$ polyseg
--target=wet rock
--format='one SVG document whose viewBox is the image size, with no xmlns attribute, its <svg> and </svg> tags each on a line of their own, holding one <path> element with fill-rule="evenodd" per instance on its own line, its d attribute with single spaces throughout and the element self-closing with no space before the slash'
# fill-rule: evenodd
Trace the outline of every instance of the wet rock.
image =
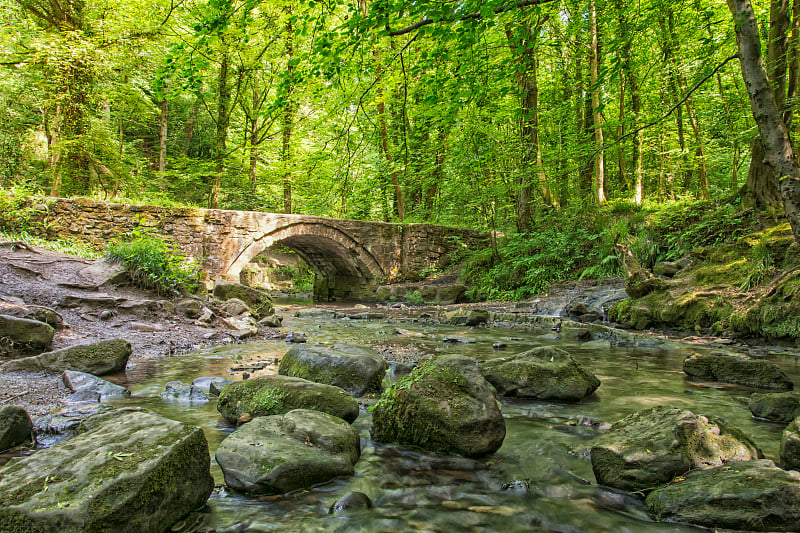
<svg viewBox="0 0 800 533">
<path fill-rule="evenodd" d="M 511 492 L 513 493 L 526 494 L 531 492 L 530 485 L 530 480 L 517 480 L 505 483 L 501 486 L 501 490 Z"/>
<path fill-rule="evenodd" d="M 55 331 L 53 327 L 45 323 L 40 321 L 0 314 L 0 338 L 11 340 L 11 348 L 22 353 L 40 353 L 50 347 Z"/>
<path fill-rule="evenodd" d="M 8 362 L 0 366 L 0 370 L 8 372 L 17 371 L 31 371 L 46 370 L 60 372 L 66 370 L 71 370 L 93 374 L 97 376 L 119 373 L 124 370 L 131 352 L 131 346 L 129 342 L 123 339 L 114 339 L 90 344 L 78 345 Z"/>
<path fill-rule="evenodd" d="M 254 418 L 264 416 L 283 414 L 295 409 L 312 409 L 327 413 L 352 423 L 358 416 L 358 404 L 352 396 L 341 388 L 330 385 L 311 382 L 303 379 L 277 375 L 257 377 L 241 382 L 235 382 L 225 387 L 220 393 L 217 408 L 224 418 L 234 424 L 242 414 L 248 413 Z"/>
<path fill-rule="evenodd" d="M 281 360 L 278 370 L 279 375 L 296 377 L 340 387 L 355 396 L 362 396 L 369 393 L 380 393 L 382 381 L 386 373 L 387 365 L 384 359 L 374 350 L 370 348 L 347 344 L 337 344 L 332 347 L 305 344 L 290 348 Z"/>
<path fill-rule="evenodd" d="M 222 310 L 224 311 L 232 316 L 237 316 L 246 313 L 250 313 L 250 308 L 241 300 L 237 298 L 232 298 L 222 303 Z"/>
<path fill-rule="evenodd" d="M 705 527 L 752 531 L 797 531 L 800 515 L 800 473 L 781 470 L 768 460 L 733 462 L 716 468 L 689 472 L 683 479 L 655 490 L 648 495 L 645 501 L 646 509 L 656 520 L 697 524 Z"/>
<path fill-rule="evenodd" d="M 67 407 L 55 413 L 36 418 L 34 422 L 34 431 L 37 443 L 42 446 L 48 447 L 73 437 L 77 434 L 84 420 L 93 415 L 113 411 L 114 407 L 95 403 L 90 405 L 74 406 Z"/>
<path fill-rule="evenodd" d="M 354 465 L 360 457 L 360 439 L 357 431 L 339 418 L 313 410 L 297 409 L 282 415 L 260 417 L 242 426 L 223 440 L 216 453 L 216 460 L 223 471 L 226 484 L 233 489 L 253 494 L 280 494 L 326 482 L 338 476 L 353 475 Z"/>
<path fill-rule="evenodd" d="M 794 392 L 785 392 L 783 393 L 755 393 L 751 395 L 749 404 L 748 406 L 754 417 L 761 418 L 779 423 L 787 424 L 796 418 L 800 413 L 800 393 Z"/>
<path fill-rule="evenodd" d="M 462 300 L 466 291 L 466 286 L 459 284 L 455 284 L 438 287 L 436 294 L 436 301 L 440 304 L 444 305 L 457 303 Z"/>
<path fill-rule="evenodd" d="M 780 446 L 780 458 L 785 467 L 795 470 L 800 470 L 800 419 L 796 418 L 783 430 Z"/>
<path fill-rule="evenodd" d="M 685 373 L 695 379 L 710 381 L 718 381 L 758 388 L 774 390 L 793 390 L 793 383 L 779 367 L 773 363 L 762 359 L 752 359 L 737 355 L 699 354 L 688 357 L 684 362 L 683 369 Z"/>
<path fill-rule="evenodd" d="M 576 362 L 569 353 L 559 348 L 547 346 L 538 348 L 508 357 L 497 358 L 483 362 L 480 368 L 484 376 L 497 390 L 499 395 L 539 399 L 543 400 L 576 401 L 594 392 L 600 385 L 600 380 Z"/>
<path fill-rule="evenodd" d="M 370 498 L 365 494 L 361 492 L 349 492 L 341 498 L 334 502 L 329 509 L 329 514 L 339 514 L 373 508 L 373 504 Z"/>
<path fill-rule="evenodd" d="M 191 403 L 206 403 L 208 399 L 204 392 L 198 387 L 188 384 L 176 381 L 166 383 L 165 389 L 161 394 L 161 399 Z"/>
<path fill-rule="evenodd" d="M 503 342 L 495 342 L 497 343 L 493 343 L 492 347 L 496 350 L 501 350 L 506 348 L 507 346 L 507 344 Z"/>
<path fill-rule="evenodd" d="M 83 425 L 84 431 L 70 440 L 8 463 L 0 469 L 0 523 L 4 529 L 12 524 L 16 531 L 115 531 L 121 532 L 164 531 L 181 518 L 204 504 L 213 489 L 208 445 L 201 429 L 170 420 L 143 409 L 122 409 L 86 418 Z"/>
<path fill-rule="evenodd" d="M 617 422 L 599 438 L 591 449 L 592 468 L 598 483 L 604 485 L 628 491 L 646 490 L 666 483 L 692 469 L 710 468 L 731 461 L 747 461 L 763 457 L 757 447 L 740 430 L 721 419 L 698 415 L 686 410 L 660 406 L 633 414 Z"/>
<path fill-rule="evenodd" d="M 417 446 L 428 450 L 446 453 L 455 453 L 470 457 L 477 457 L 492 453 L 500 447 L 505 436 L 505 424 L 494 389 L 482 376 L 475 360 L 455 355 L 448 355 L 429 361 L 418 367 L 407 377 L 396 382 L 387 389 L 373 411 L 372 437 L 378 442 L 395 442 Z"/>
<path fill-rule="evenodd" d="M 390 379 L 395 380 L 403 377 L 408 375 L 418 366 L 417 363 L 391 362 L 388 369 L 388 375 Z"/>
<path fill-rule="evenodd" d="M 560 330 L 560 337 L 565 340 L 569 340 L 586 341 L 591 340 L 592 334 L 590 330 L 586 328 L 572 327 L 562 327 Z"/>
<path fill-rule="evenodd" d="M 265 291 L 237 283 L 220 280 L 216 280 L 213 292 L 214 297 L 224 302 L 234 298 L 241 300 L 251 309 L 254 316 L 259 319 L 274 313 L 272 302 L 269 294 Z"/>
<path fill-rule="evenodd" d="M 292 331 L 286 337 L 286 342 L 293 343 L 304 343 L 308 341 L 304 333 L 300 332 L 296 332 Z"/>
<path fill-rule="evenodd" d="M 199 300 L 189 298 L 178 301 L 176 306 L 177 310 L 188 318 L 192 319 L 196 319 L 200 317 L 203 311 L 203 307 Z"/>
<path fill-rule="evenodd" d="M 282 326 L 283 317 L 275 314 L 265 317 L 258 321 L 257 325 L 262 327 L 279 328 Z"/>
<path fill-rule="evenodd" d="M 192 381 L 192 386 L 207 394 L 217 396 L 224 386 L 235 382 L 229 379 L 220 377 L 199 377 Z"/>
<path fill-rule="evenodd" d="M 475 326 L 488 323 L 490 318 L 489 312 L 484 309 L 472 309 L 468 311 L 466 319 L 466 326 Z"/>
<path fill-rule="evenodd" d="M 477 342 L 475 338 L 458 335 L 448 335 L 443 338 L 442 342 L 454 344 L 473 344 Z"/>
<path fill-rule="evenodd" d="M 114 384 L 88 373 L 66 370 L 63 375 L 63 379 L 64 383 L 74 394 L 67 399 L 68 403 L 89 402 L 95 403 L 107 401 L 111 399 L 121 398 L 130 396 L 130 391 L 124 387 Z"/>
<path fill-rule="evenodd" d="M 33 427 L 31 419 L 26 410 L 21 407 L 15 406 L 5 406 L 0 408 L 0 451 L 2 451 L 30 442 Z"/>
</svg>

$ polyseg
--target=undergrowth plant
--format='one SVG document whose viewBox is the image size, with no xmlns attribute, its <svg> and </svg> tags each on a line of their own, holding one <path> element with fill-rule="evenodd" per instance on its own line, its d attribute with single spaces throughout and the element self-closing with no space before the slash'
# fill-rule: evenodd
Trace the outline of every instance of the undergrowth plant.
<svg viewBox="0 0 800 533">
<path fill-rule="evenodd" d="M 197 266 L 189 260 L 172 245 L 168 243 L 161 237 L 145 231 L 135 231 L 132 240 L 114 243 L 107 249 L 106 254 L 108 258 L 124 265 L 134 283 L 138 286 L 149 290 L 153 290 L 162 295 L 194 292 L 198 286 L 198 273 Z"/>
</svg>

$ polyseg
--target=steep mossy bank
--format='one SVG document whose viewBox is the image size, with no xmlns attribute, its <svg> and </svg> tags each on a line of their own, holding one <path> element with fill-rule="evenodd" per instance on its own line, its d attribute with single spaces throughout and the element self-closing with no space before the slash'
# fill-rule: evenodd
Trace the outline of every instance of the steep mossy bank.
<svg viewBox="0 0 800 533">
<path fill-rule="evenodd" d="M 757 336 L 772 340 L 800 340 L 800 247 L 795 243 L 788 222 L 761 231 L 743 236 L 731 244 L 695 248 L 689 253 L 690 264 L 671 278 L 664 278 L 663 283 L 655 284 L 656 289 L 641 296 L 624 300 L 613 307 L 608 314 L 611 320 L 639 329 L 668 328 L 744 336 Z"/>
</svg>

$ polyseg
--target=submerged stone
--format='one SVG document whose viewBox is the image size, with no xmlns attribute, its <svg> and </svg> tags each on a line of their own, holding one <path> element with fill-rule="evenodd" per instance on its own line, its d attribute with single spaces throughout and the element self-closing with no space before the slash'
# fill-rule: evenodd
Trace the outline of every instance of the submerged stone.
<svg viewBox="0 0 800 533">
<path fill-rule="evenodd" d="M 716 529 L 720 528 L 751 531 L 797 531 L 800 518 L 800 473 L 781 470 L 769 459 L 743 462 L 733 462 L 711 469 L 690 471 L 684 478 L 655 490 L 648 495 L 645 501 L 646 509 L 656 520 L 689 523 Z"/>
<path fill-rule="evenodd" d="M 754 417 L 761 418 L 775 422 L 787 424 L 796 418 L 800 413 L 800 393 L 794 392 L 784 392 L 782 393 L 755 393 L 751 395 L 749 404 L 748 406 Z"/>
<path fill-rule="evenodd" d="M 484 376 L 497 390 L 500 395 L 549 400 L 576 401 L 594 392 L 600 385 L 599 379 L 576 362 L 569 353 L 559 348 L 547 346 L 538 348 L 508 357 L 492 359 L 481 364 L 481 370 Z"/>
<path fill-rule="evenodd" d="M 80 434 L 67 441 L 10 462 L 0 469 L 0 531 L 53 531 L 64 532 L 109 531 L 122 532 L 164 531 L 181 518 L 204 504 L 213 489 L 208 444 L 201 429 L 167 419 L 147 410 L 127 408 L 93 416 L 85 420 Z"/>
<path fill-rule="evenodd" d="M 216 459 L 223 471 L 227 485 L 233 489 L 255 494 L 275 494 L 284 493 L 326 482 L 338 476 L 351 475 L 360 456 L 360 438 L 357 431 L 341 419 L 315 410 L 297 409 L 282 415 L 260 417 L 244 425 L 223 440 L 216 453 Z"/>
<path fill-rule="evenodd" d="M 648 490 L 668 482 L 692 469 L 710 468 L 731 461 L 747 461 L 762 457 L 760 450 L 740 430 L 721 419 L 698 415 L 686 410 L 660 406 L 632 414 L 612 425 L 608 432 L 599 437 L 591 449 L 592 468 L 598 483 L 604 485 L 628 491 Z"/>
<path fill-rule="evenodd" d="M 290 348 L 281 360 L 278 370 L 279 374 L 337 386 L 356 396 L 362 396 L 368 393 L 380 393 L 382 381 L 386 373 L 387 363 L 376 351 L 370 348 L 347 344 L 337 344 L 332 347 L 304 344 Z"/>
<path fill-rule="evenodd" d="M 410 375 L 394 383 L 387 389 L 373 411 L 372 437 L 377 441 L 413 445 L 432 451 L 460 454 L 469 457 L 476 457 L 492 453 L 500 447 L 505 436 L 505 424 L 494 389 L 482 376 L 475 360 L 455 355 L 448 355 L 429 361 L 413 370 Z"/>
<path fill-rule="evenodd" d="M 252 418 L 264 416 L 284 414 L 295 409 L 314 409 L 341 418 L 351 423 L 358 417 L 358 405 L 355 399 L 343 389 L 330 385 L 317 383 L 298 378 L 277 375 L 257 377 L 227 385 L 220 393 L 216 409 L 231 423 L 235 423 L 246 413 Z"/>
<path fill-rule="evenodd" d="M 697 354 L 687 358 L 684 362 L 683 369 L 685 373 L 695 379 L 711 381 L 718 381 L 758 388 L 774 390 L 793 390 L 793 383 L 781 369 L 772 362 L 760 359 L 751 359 L 737 355 Z"/>
</svg>

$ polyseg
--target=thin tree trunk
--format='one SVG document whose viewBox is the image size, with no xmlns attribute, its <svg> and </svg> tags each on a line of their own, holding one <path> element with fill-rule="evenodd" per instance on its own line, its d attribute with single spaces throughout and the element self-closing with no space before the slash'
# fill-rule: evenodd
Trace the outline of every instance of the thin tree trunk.
<svg viewBox="0 0 800 533">
<path fill-rule="evenodd" d="M 783 120 L 788 132 L 791 132 L 794 111 L 798 93 L 798 78 L 800 75 L 800 0 L 793 0 L 792 5 L 791 38 L 789 42 L 788 59 L 789 78 L 788 79 L 787 96 L 784 108 Z"/>
<path fill-rule="evenodd" d="M 197 121 L 198 115 L 200 108 L 200 102 L 196 97 L 192 106 L 192 111 L 186 121 L 184 128 L 183 156 L 188 156 L 194 134 L 194 127 Z"/>
<path fill-rule="evenodd" d="M 281 159 L 283 170 L 283 195 L 284 213 L 292 213 L 293 195 L 292 196 L 293 177 L 292 136 L 294 107 L 292 99 L 294 88 L 294 64 L 293 29 L 291 19 L 291 7 L 286 7 L 287 19 L 285 29 L 285 53 L 287 61 L 287 73 L 288 83 L 285 106 L 283 110 L 282 143 Z"/>
<path fill-rule="evenodd" d="M 667 84 L 671 101 L 677 104 L 681 97 L 679 91 L 676 54 L 677 44 L 677 36 L 674 29 L 674 15 L 670 7 L 666 5 L 667 13 L 658 17 L 662 35 L 662 49 L 664 61 L 667 69 Z M 686 145 L 684 129 L 683 106 L 678 106 L 675 110 L 675 116 L 678 142 L 680 150 L 680 174 L 684 187 L 690 187 L 691 173 Z"/>
<path fill-rule="evenodd" d="M 786 129 L 764 66 L 757 26 L 750 0 L 726 0 L 735 21 L 735 29 L 742 74 L 748 91 L 752 112 L 760 133 L 765 151 L 764 160 L 780 179 L 780 189 L 787 218 L 790 223 L 796 242 L 800 243 L 800 173 Z"/>
<path fill-rule="evenodd" d="M 168 127 L 168 101 L 165 97 L 160 103 L 159 132 L 159 150 L 158 171 L 162 173 L 165 172 L 166 166 L 167 139 Z"/>
<path fill-rule="evenodd" d="M 258 132 L 258 114 L 256 111 L 259 106 L 259 96 L 254 85 L 252 99 L 252 116 L 250 120 L 249 140 L 250 150 L 249 166 L 248 175 L 251 193 L 254 193 L 256 189 L 256 179 L 257 167 L 259 156 L 259 146 L 260 142 Z"/>
<path fill-rule="evenodd" d="M 209 208 L 218 208 L 222 178 L 225 168 L 226 143 L 230 119 L 230 99 L 231 95 L 228 81 L 229 67 L 229 53 L 227 48 L 223 51 L 218 78 L 218 95 L 216 127 L 216 138 L 214 160 L 215 158 L 215 165 L 214 178 L 209 201 Z"/>
<path fill-rule="evenodd" d="M 593 192 L 594 199 L 599 206 L 607 201 L 605 193 L 605 154 L 603 148 L 604 141 L 603 134 L 603 119 L 600 108 L 601 100 L 601 91 L 599 81 L 599 72 L 601 57 L 599 46 L 599 32 L 596 3 L 592 0 L 591 5 L 591 36 L 590 53 L 591 91 L 593 122 L 595 142 L 597 152 L 594 159 Z"/>
</svg>

